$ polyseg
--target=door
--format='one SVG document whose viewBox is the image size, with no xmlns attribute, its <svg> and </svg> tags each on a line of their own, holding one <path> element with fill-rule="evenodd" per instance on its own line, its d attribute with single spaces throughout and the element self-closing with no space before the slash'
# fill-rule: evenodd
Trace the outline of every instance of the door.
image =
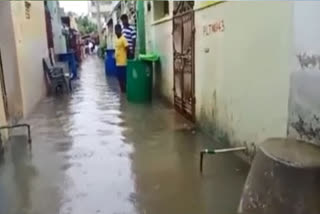
<svg viewBox="0 0 320 214">
<path fill-rule="evenodd" d="M 174 4 L 173 31 L 173 44 L 174 86 L 174 103 L 175 109 L 188 119 L 194 122 L 195 120 L 195 85 L 194 62 L 194 35 L 195 31 L 194 24 L 194 20 L 193 1 L 175 1 Z"/>
<path fill-rule="evenodd" d="M 45 13 L 46 30 L 47 36 L 47 40 L 48 50 L 50 51 L 51 48 L 54 48 L 53 31 L 52 29 L 51 16 L 50 12 L 48 8 L 48 2 L 46 1 L 44 1 Z"/>
<path fill-rule="evenodd" d="M 6 88 L 5 83 L 3 67 L 1 53 L 1 49 L 0 52 L 0 80 L 2 96 L 3 100 L 4 108 L 6 119 L 10 118 L 9 117 L 9 113 L 8 104 Z"/>
</svg>

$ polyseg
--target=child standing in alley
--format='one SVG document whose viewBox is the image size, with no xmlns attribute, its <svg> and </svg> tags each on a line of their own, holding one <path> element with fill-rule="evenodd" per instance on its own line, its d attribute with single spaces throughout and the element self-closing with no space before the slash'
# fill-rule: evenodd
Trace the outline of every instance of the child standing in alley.
<svg viewBox="0 0 320 214">
<path fill-rule="evenodd" d="M 127 58 L 127 54 L 129 46 L 127 41 L 125 37 L 122 35 L 122 31 L 121 26 L 122 25 L 119 24 L 115 25 L 115 33 L 117 37 L 115 45 L 115 55 L 116 63 L 117 75 L 119 82 L 121 90 L 124 94 L 126 91 L 126 74 Z"/>
</svg>

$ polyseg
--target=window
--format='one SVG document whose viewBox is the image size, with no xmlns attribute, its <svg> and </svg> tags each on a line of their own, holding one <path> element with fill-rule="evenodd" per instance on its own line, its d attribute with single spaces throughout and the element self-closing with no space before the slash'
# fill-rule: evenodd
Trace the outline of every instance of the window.
<svg viewBox="0 0 320 214">
<path fill-rule="evenodd" d="M 169 15 L 169 1 L 154 1 L 154 7 L 153 5 L 154 11 L 154 20 L 158 20 L 164 17 Z"/>
</svg>

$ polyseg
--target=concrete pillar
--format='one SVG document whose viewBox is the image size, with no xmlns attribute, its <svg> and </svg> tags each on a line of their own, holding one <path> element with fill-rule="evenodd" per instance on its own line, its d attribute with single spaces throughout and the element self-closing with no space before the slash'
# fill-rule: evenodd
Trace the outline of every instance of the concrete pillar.
<svg viewBox="0 0 320 214">
<path fill-rule="evenodd" d="M 261 144 L 259 149 L 252 164 L 243 192 L 238 211 L 241 214 L 316 214 L 320 214 L 320 148 L 314 145 L 301 141 L 291 139 L 277 138 L 267 140 Z"/>
</svg>

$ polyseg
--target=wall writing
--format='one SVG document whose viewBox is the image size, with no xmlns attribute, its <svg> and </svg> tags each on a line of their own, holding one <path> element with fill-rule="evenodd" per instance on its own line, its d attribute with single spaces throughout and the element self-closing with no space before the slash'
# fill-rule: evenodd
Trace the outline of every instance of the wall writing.
<svg viewBox="0 0 320 214">
<path fill-rule="evenodd" d="M 203 34 L 206 36 L 208 36 L 212 34 L 220 32 L 224 32 L 224 20 L 217 20 L 219 21 L 215 21 L 212 23 L 208 24 L 204 26 L 203 27 Z"/>
<path fill-rule="evenodd" d="M 26 19 L 30 19 L 30 13 L 31 3 L 30 3 L 27 1 L 25 1 L 25 15 Z"/>
</svg>

